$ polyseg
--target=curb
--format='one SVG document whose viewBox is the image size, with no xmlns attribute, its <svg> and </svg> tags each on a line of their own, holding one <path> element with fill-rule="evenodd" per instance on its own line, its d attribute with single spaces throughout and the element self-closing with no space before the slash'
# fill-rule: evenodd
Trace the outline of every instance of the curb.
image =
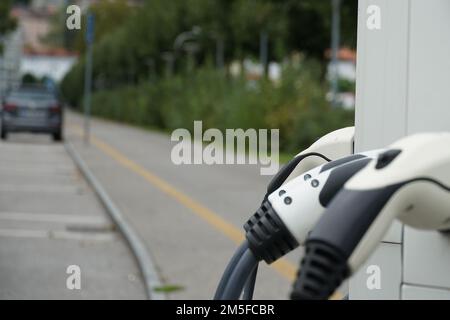
<svg viewBox="0 0 450 320">
<path fill-rule="evenodd" d="M 65 142 L 65 148 L 71 157 L 88 182 L 93 188 L 96 194 L 101 201 L 107 212 L 126 240 L 136 259 L 143 277 L 145 285 L 147 298 L 153 300 L 166 300 L 167 298 L 166 294 L 160 292 L 156 292 L 154 289 L 162 286 L 161 282 L 152 259 L 142 240 L 126 220 L 124 216 L 111 199 L 103 187 L 90 170 L 79 154 L 70 142 Z"/>
</svg>

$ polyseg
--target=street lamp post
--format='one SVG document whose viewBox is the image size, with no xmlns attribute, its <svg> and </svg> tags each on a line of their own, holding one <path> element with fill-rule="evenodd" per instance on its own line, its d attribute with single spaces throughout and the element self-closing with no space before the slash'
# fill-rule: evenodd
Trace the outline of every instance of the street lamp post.
<svg viewBox="0 0 450 320">
<path fill-rule="evenodd" d="M 192 30 L 183 32 L 177 36 L 175 40 L 173 45 L 175 54 L 174 59 L 176 58 L 177 53 L 183 49 L 187 52 L 189 61 L 188 62 L 188 72 L 192 71 L 195 61 L 195 53 L 199 51 L 199 46 L 193 43 L 192 42 L 202 33 L 202 29 L 197 26 L 193 26 Z M 188 41 L 190 44 L 185 45 Z"/>
<path fill-rule="evenodd" d="M 162 58 L 166 63 L 166 76 L 170 76 L 169 77 L 173 75 L 174 71 L 175 54 L 173 52 L 169 51 L 162 53 Z"/>
<path fill-rule="evenodd" d="M 188 61 L 187 68 L 188 73 L 192 72 L 194 70 L 196 62 L 195 61 L 195 55 L 199 50 L 199 45 L 193 42 L 187 42 L 183 47 L 186 52 L 188 57 Z"/>
<path fill-rule="evenodd" d="M 332 0 L 332 16 L 331 53 L 331 66 L 330 71 L 331 81 L 332 103 L 333 107 L 336 107 L 338 104 L 338 90 L 339 92 L 338 83 L 339 78 L 338 69 L 338 54 L 340 39 L 340 10 L 341 0 Z"/>
<path fill-rule="evenodd" d="M 197 37 L 202 33 L 202 29 L 197 26 L 193 26 L 192 30 L 183 32 L 177 36 L 174 42 L 174 48 L 175 52 L 179 51 L 181 50 L 184 43 L 185 42 L 189 40 L 195 39 Z"/>
<path fill-rule="evenodd" d="M 216 47 L 215 58 L 216 68 L 221 71 L 224 67 L 225 63 L 225 42 L 223 36 L 216 32 L 210 32 L 209 35 L 215 42 Z"/>
<path fill-rule="evenodd" d="M 145 62 L 146 65 L 148 69 L 148 81 L 151 82 L 154 76 L 155 72 L 155 62 L 153 58 L 148 58 Z"/>
<path fill-rule="evenodd" d="M 225 51 L 224 44 L 224 40 L 222 37 L 218 37 L 217 39 L 216 37 L 216 67 L 220 70 L 222 70 L 224 67 L 225 62 L 223 61 L 225 60 L 224 55 L 224 49 Z"/>
<path fill-rule="evenodd" d="M 215 32 L 204 32 L 201 27 L 195 26 L 191 30 L 182 33 L 177 36 L 174 42 L 175 59 L 177 53 L 183 49 L 187 52 L 189 60 L 188 65 L 188 70 L 191 71 L 195 61 L 195 53 L 199 51 L 199 46 L 192 42 L 202 34 L 205 34 L 212 39 L 215 40 L 216 47 L 215 60 L 217 69 L 222 70 L 225 64 L 225 42 L 222 36 Z"/>
<path fill-rule="evenodd" d="M 265 76 L 267 71 L 268 61 L 268 50 L 269 40 L 268 35 L 266 31 L 262 31 L 260 35 L 260 62 L 262 66 L 263 70 L 263 75 Z"/>
<path fill-rule="evenodd" d="M 87 146 L 90 141 L 90 126 L 91 104 L 92 76 L 93 68 L 93 47 L 94 35 L 95 21 L 95 17 L 93 13 L 89 13 L 88 15 L 86 33 L 86 42 L 87 46 L 86 59 L 85 73 L 84 92 L 84 140 Z"/>
</svg>

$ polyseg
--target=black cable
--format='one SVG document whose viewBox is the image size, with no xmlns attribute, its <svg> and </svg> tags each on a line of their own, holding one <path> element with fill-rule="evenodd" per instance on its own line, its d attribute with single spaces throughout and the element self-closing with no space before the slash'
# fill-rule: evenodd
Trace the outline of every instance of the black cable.
<svg viewBox="0 0 450 320">
<path fill-rule="evenodd" d="M 253 298 L 254 291 L 256 280 L 258 269 L 258 263 L 252 272 L 245 285 L 244 289 L 243 300 L 252 300 Z"/>
<path fill-rule="evenodd" d="M 214 296 L 214 300 L 218 300 L 222 297 L 224 289 L 228 282 L 230 277 L 241 257 L 248 248 L 248 244 L 245 240 L 238 248 L 230 260 L 222 276 L 217 288 Z"/>
<path fill-rule="evenodd" d="M 227 285 L 226 285 L 223 296 L 222 295 L 221 300 L 237 300 L 240 298 L 243 288 L 247 281 L 250 275 L 256 267 L 258 263 L 258 261 L 250 249 L 247 249 L 239 261 L 231 275 Z"/>
</svg>

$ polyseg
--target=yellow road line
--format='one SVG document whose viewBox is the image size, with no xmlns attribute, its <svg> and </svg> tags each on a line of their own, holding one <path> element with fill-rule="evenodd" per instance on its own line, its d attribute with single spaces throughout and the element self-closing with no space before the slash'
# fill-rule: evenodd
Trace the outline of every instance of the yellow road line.
<svg viewBox="0 0 450 320">
<path fill-rule="evenodd" d="M 191 210 L 195 214 L 201 218 L 237 244 L 239 244 L 245 239 L 242 231 L 222 218 L 222 217 L 180 191 L 145 168 L 127 157 L 118 150 L 91 134 L 91 143 L 124 167 L 132 171 L 143 178 L 157 188 Z M 271 265 L 278 273 L 290 281 L 294 281 L 296 277 L 297 266 L 283 258 L 278 260 Z M 77 126 L 71 126 L 78 135 L 82 135 L 81 127 Z M 342 295 L 336 292 L 330 299 L 342 299 Z"/>
</svg>

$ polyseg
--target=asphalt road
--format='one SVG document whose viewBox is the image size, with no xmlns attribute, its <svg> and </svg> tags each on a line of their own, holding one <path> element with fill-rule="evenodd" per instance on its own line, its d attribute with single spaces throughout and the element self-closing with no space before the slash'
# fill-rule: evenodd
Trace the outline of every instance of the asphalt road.
<svg viewBox="0 0 450 320">
<path fill-rule="evenodd" d="M 217 284 L 225 266 L 238 244 L 243 238 L 242 225 L 251 214 L 258 208 L 270 177 L 260 175 L 259 166 L 243 165 L 173 165 L 170 156 L 174 144 L 166 134 L 144 130 L 103 120 L 92 119 L 92 143 L 88 147 L 82 141 L 82 117 L 69 111 L 66 115 L 66 136 L 73 144 L 94 174 L 143 240 L 154 259 L 162 280 L 170 291 L 169 298 L 174 299 L 211 299 Z M 287 299 L 301 254 L 301 248 L 280 262 L 271 267 L 261 264 L 255 294 L 256 299 Z"/>
<path fill-rule="evenodd" d="M 138 267 L 126 243 L 116 229 L 91 189 L 75 166 L 62 144 L 52 142 L 47 135 L 12 134 L 6 142 L 0 142 L 0 299 L 146 299 L 145 292 Z M 81 288 L 67 287 L 67 280 L 75 272 L 67 267 L 75 265 L 79 267 Z M 72 285 L 76 282 L 69 281 Z"/>
</svg>

